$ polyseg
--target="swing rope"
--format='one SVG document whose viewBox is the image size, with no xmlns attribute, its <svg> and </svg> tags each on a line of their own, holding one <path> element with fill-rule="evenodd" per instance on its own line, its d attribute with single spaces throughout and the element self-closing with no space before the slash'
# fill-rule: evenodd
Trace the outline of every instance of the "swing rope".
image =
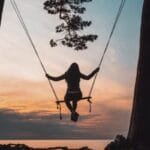
<svg viewBox="0 0 150 150">
<path fill-rule="evenodd" d="M 16 0 L 10 0 L 12 6 L 22 26 L 30 42 L 37 57 L 44 72 L 46 74 L 47 72 L 45 68 L 39 55 L 34 43 L 31 37 L 24 21 L 17 5 L 15 1 Z M 125 4 L 126 0 L 122 0 L 120 5 L 116 16 L 115 19 L 112 29 L 109 36 L 105 47 L 101 58 L 100 57 L 100 61 L 98 65 L 98 67 L 100 68 L 99 72 L 101 69 L 102 63 L 104 59 L 105 55 L 107 51 L 112 37 L 115 30 L 116 26 L 118 22 L 123 9 Z M 48 82 L 51 88 L 55 98 L 57 106 L 57 110 L 58 108 L 60 112 L 60 119 L 62 119 L 61 110 L 61 106 L 59 100 L 59 99 L 53 86 L 50 80 L 48 80 Z M 89 111 L 90 113 L 92 108 L 91 105 L 92 104 L 91 100 L 90 100 L 93 89 L 98 75 L 98 74 L 97 72 L 94 78 L 89 92 L 87 101 L 89 102 Z"/>
<path fill-rule="evenodd" d="M 43 64 L 41 59 L 39 55 L 35 45 L 31 37 L 24 21 L 17 5 L 15 1 L 16 0 L 10 0 L 12 6 L 19 20 L 19 21 L 21 24 L 29 40 L 29 42 L 30 42 L 35 54 L 36 54 L 37 57 L 44 72 L 46 74 L 47 72 L 44 66 L 44 64 Z M 57 109 L 59 109 L 60 115 L 60 119 L 62 119 L 61 110 L 61 105 L 60 105 L 58 97 L 54 88 L 50 80 L 48 80 L 49 85 L 51 88 L 55 98 L 57 106 Z"/>
<path fill-rule="evenodd" d="M 103 61 L 106 53 L 110 44 L 111 39 L 114 32 L 117 24 L 119 20 L 121 14 L 125 4 L 126 0 L 122 0 L 120 5 L 116 16 L 115 19 L 112 29 L 109 36 L 105 47 L 101 58 L 100 59 L 100 63 L 99 61 L 98 67 L 100 68 L 99 72 L 100 72 L 102 64 Z M 88 97 L 91 97 L 92 92 L 97 78 L 98 74 L 97 72 L 94 78 L 89 92 Z M 89 112 L 91 112 L 92 108 L 91 104 L 93 103 L 88 99 L 87 101 L 89 102 Z"/>
</svg>

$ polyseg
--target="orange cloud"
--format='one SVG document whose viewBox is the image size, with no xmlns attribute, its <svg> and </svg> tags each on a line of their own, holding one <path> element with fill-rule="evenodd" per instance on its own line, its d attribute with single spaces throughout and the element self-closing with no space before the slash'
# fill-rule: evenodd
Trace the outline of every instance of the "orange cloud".
<svg viewBox="0 0 150 150">
<path fill-rule="evenodd" d="M 11 79 L 7 77 L 1 77 L 0 82 L 1 82 L 0 89 L 1 87 L 0 95 L 1 99 L 4 101 L 0 102 L 0 108 L 8 108 L 22 113 L 31 112 L 39 112 L 37 111 L 48 113 L 57 113 L 56 105 L 54 96 L 46 80 L 37 81 L 21 79 L 21 78 L 12 77 Z M 126 87 L 119 84 L 109 79 L 105 78 L 98 78 L 96 83 L 92 94 L 93 98 L 92 97 L 93 105 L 93 112 L 96 113 L 102 113 L 102 111 L 101 107 L 104 106 L 111 109 L 111 108 L 118 109 L 130 110 L 131 106 L 132 92 L 131 88 Z M 66 85 L 64 81 L 59 82 L 53 83 L 59 98 L 63 99 L 65 92 L 66 89 Z M 84 101 L 80 101 L 78 104 L 78 111 L 82 114 L 88 114 L 89 112 L 89 106 L 88 102 Z M 92 81 L 81 81 L 81 87 L 84 96 L 87 96 L 90 88 L 91 84 Z M 66 114 L 67 113 L 69 112 L 64 103 L 62 106 L 62 112 Z"/>
</svg>

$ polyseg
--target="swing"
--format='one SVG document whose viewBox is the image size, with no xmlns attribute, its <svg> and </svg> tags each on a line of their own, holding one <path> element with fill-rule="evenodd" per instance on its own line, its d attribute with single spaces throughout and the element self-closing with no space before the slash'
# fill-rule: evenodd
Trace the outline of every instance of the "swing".
<svg viewBox="0 0 150 150">
<path fill-rule="evenodd" d="M 16 3 L 15 0 L 10 0 L 12 6 L 22 26 L 28 38 L 35 53 L 45 74 L 47 74 L 47 72 L 45 68 L 39 55 L 35 45 L 30 35 L 25 23 L 23 19 Z M 98 66 L 101 70 L 101 66 L 105 55 L 108 49 L 108 47 L 110 43 L 112 36 L 114 32 L 119 19 L 122 11 L 124 7 L 126 0 L 122 0 L 117 13 L 112 29 L 109 36 L 104 50 L 99 62 Z M 97 72 L 93 80 L 88 96 L 84 97 L 83 97 L 79 100 L 87 100 L 88 103 L 89 101 L 89 112 L 91 112 L 91 103 L 92 105 L 91 97 L 92 99 L 91 95 L 97 78 L 98 73 Z M 57 109 L 59 109 L 60 117 L 60 119 L 62 119 L 61 110 L 61 103 L 62 103 L 66 102 L 64 100 L 60 100 L 57 95 L 55 90 L 50 80 L 48 80 L 48 82 L 51 88 L 56 100 Z"/>
<path fill-rule="evenodd" d="M 91 103 L 93 102 L 89 99 L 92 99 L 92 97 L 90 96 L 86 96 L 88 97 L 83 97 L 79 99 L 79 101 L 84 100 L 88 100 L 90 104 Z M 56 101 L 56 103 L 65 103 L 65 101 L 63 100 L 60 100 Z"/>
</svg>

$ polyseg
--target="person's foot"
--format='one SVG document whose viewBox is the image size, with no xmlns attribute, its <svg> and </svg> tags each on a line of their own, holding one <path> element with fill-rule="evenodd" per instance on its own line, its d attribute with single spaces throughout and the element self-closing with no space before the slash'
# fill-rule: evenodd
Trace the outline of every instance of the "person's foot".
<svg viewBox="0 0 150 150">
<path fill-rule="evenodd" d="M 80 115 L 76 112 L 75 111 L 75 115 L 79 116 Z"/>
<path fill-rule="evenodd" d="M 76 115 L 79 116 L 79 115 L 76 111 L 72 111 L 72 115 Z"/>
<path fill-rule="evenodd" d="M 71 115 L 71 120 L 75 122 L 78 121 L 79 114 L 76 112 L 72 112 Z"/>
</svg>

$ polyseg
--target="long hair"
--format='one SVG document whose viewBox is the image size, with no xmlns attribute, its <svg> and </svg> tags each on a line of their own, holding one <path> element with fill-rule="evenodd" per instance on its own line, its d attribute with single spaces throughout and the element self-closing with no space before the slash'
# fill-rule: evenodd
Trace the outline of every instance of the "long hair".
<svg viewBox="0 0 150 150">
<path fill-rule="evenodd" d="M 67 72 L 67 79 L 68 81 L 73 83 L 74 82 L 79 82 L 80 78 L 80 71 L 79 67 L 77 63 L 72 63 Z"/>
</svg>

